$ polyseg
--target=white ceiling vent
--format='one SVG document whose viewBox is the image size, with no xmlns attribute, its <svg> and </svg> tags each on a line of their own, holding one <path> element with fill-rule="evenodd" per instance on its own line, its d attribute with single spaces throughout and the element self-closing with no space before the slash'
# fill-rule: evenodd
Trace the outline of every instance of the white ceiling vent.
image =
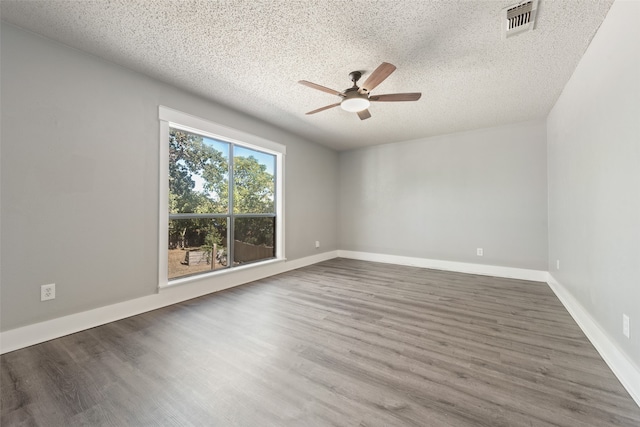
<svg viewBox="0 0 640 427">
<path fill-rule="evenodd" d="M 538 0 L 528 0 L 503 9 L 501 13 L 502 31 L 502 38 L 504 39 L 521 33 L 526 31 L 533 30 L 534 26 L 537 8 Z"/>
</svg>

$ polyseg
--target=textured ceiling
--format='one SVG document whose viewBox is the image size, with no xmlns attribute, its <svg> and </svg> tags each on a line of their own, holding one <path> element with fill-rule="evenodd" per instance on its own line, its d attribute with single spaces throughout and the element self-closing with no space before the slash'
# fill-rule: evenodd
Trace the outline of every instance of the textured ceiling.
<svg viewBox="0 0 640 427">
<path fill-rule="evenodd" d="M 407 140 L 546 117 L 614 0 L 540 0 L 535 30 L 502 40 L 499 11 L 517 1 L 338 1 L 328 0 L 302 1 L 72 0 L 23 1 L 1 0 L 0 11 L 3 20 L 203 96 L 337 150 Z M 303 113 L 339 101 L 338 97 L 297 84 L 297 80 L 308 80 L 340 91 L 352 85 L 347 74 L 355 70 L 365 71 L 361 83 L 383 61 L 396 65 L 398 69 L 371 93 L 423 92 L 418 102 L 374 103 L 370 108 L 372 118 L 362 121 L 354 114 L 335 108 L 308 116 Z"/>
</svg>

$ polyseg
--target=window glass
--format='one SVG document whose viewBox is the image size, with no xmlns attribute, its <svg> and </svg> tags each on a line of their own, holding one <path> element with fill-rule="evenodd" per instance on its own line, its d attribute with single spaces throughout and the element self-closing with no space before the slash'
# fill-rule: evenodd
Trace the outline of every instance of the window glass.
<svg viewBox="0 0 640 427">
<path fill-rule="evenodd" d="M 234 192 L 234 213 L 275 213 L 275 208 L 274 192 L 275 186 L 275 174 L 274 174 L 276 159 L 273 155 L 242 147 L 236 146 L 234 149 L 234 165 L 233 170 Z"/>
<path fill-rule="evenodd" d="M 168 242 L 168 280 L 217 270 L 276 257 L 276 176 L 277 156 L 233 143 L 218 140 L 176 127 L 169 127 L 169 186 L 168 209 L 169 213 Z"/>
<path fill-rule="evenodd" d="M 169 219 L 168 279 L 227 268 L 227 218 L 191 218 L 189 219 Z"/>
<path fill-rule="evenodd" d="M 177 129 L 170 128 L 169 140 L 169 212 L 173 214 L 180 213 L 226 213 L 229 209 L 228 185 L 229 155 L 229 144 Z"/>
<path fill-rule="evenodd" d="M 275 257 L 275 217 L 235 217 L 235 224 L 234 255 L 234 261 L 238 263 L 246 263 Z"/>
</svg>

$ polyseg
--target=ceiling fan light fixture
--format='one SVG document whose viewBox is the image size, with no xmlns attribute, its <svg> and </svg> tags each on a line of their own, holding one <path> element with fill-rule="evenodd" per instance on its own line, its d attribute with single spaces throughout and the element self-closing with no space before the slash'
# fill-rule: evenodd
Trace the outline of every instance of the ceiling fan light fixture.
<svg viewBox="0 0 640 427">
<path fill-rule="evenodd" d="M 350 112 L 358 112 L 362 111 L 366 109 L 370 106 L 370 102 L 367 98 L 361 97 L 350 97 L 352 98 L 347 98 L 342 101 L 340 105 L 343 110 Z"/>
</svg>

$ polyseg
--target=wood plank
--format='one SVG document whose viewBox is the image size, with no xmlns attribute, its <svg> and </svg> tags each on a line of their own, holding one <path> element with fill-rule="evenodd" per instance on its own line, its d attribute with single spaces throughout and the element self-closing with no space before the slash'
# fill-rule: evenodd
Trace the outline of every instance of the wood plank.
<svg viewBox="0 0 640 427">
<path fill-rule="evenodd" d="M 0 356 L 0 424 L 63 426 L 88 425 L 128 425 L 321 426 L 334 425 L 399 426 L 640 426 L 640 411 L 546 284 L 352 260 L 336 259 L 133 317 Z"/>
</svg>

